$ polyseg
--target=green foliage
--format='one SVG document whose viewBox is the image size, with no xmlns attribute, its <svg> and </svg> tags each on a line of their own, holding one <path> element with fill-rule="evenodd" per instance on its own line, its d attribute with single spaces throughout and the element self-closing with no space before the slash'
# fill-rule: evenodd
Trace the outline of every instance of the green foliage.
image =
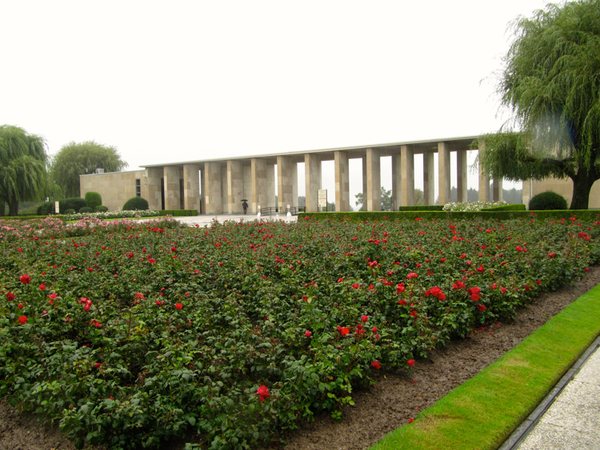
<svg viewBox="0 0 600 450">
<path fill-rule="evenodd" d="M 524 211 L 526 210 L 526 206 L 524 204 L 520 203 L 521 204 L 512 204 L 496 206 L 488 208 L 483 208 L 482 211 Z"/>
<path fill-rule="evenodd" d="M 134 210 L 148 210 L 149 208 L 148 201 L 141 197 L 134 197 L 130 199 L 124 204 L 124 205 L 122 209 L 131 211 Z"/>
<path fill-rule="evenodd" d="M 9 210 L 8 214 L 15 217 L 18 213 L 18 206 L 21 201 L 42 199 L 48 190 L 48 178 L 46 172 L 46 145 L 44 139 L 39 136 L 29 134 L 24 130 L 16 126 L 1 125 L 0 130 L 0 205 L 1 209 L 0 213 L 4 214 L 4 203 L 8 204 Z"/>
<path fill-rule="evenodd" d="M 163 216 L 170 215 L 176 217 L 191 216 L 195 216 L 199 215 L 197 210 L 160 210 L 159 212 L 158 210 L 158 215 Z"/>
<path fill-rule="evenodd" d="M 71 214 L 75 214 L 77 212 L 74 209 L 70 208 L 68 209 L 67 209 L 63 212 L 61 213 L 65 215 Z"/>
<path fill-rule="evenodd" d="M 537 211 L 540 210 L 562 210 L 567 209 L 567 203 L 565 199 L 560 195 L 552 191 L 545 191 L 534 196 L 530 201 L 529 205 L 529 209 Z"/>
<path fill-rule="evenodd" d="M 585 268 L 600 261 L 600 221 L 538 221 L 529 217 L 525 220 L 388 221 L 361 223 L 325 221 L 224 223 L 205 228 L 182 228 L 171 219 L 138 223 L 130 220 L 107 222 L 89 218 L 65 226 L 54 217 L 26 223 L 0 222 L 0 312 L 0 395 L 30 411 L 44 414 L 59 423 L 63 432 L 78 445 L 101 445 L 112 449 L 155 448 L 177 436 L 192 432 L 202 435 L 207 448 L 238 449 L 269 443 L 269 439 L 326 410 L 338 420 L 342 406 L 352 404 L 352 391 L 369 386 L 377 369 L 410 371 L 408 361 L 422 359 L 434 348 L 497 320 L 511 320 L 517 307 L 529 303 L 540 292 L 556 289 L 585 273 Z M 527 244 L 517 241 L 514 236 L 527 236 Z M 258 392 L 269 393 L 261 402 Z"/>
<path fill-rule="evenodd" d="M 399 207 L 399 211 L 441 211 L 443 210 L 443 205 L 419 205 L 417 206 L 401 206 Z"/>
<path fill-rule="evenodd" d="M 82 208 L 86 206 L 86 202 L 85 199 L 78 197 L 73 197 L 58 201 L 59 205 L 60 213 L 65 213 L 66 210 L 73 210 L 77 212 Z"/>
<path fill-rule="evenodd" d="M 382 185 L 381 190 L 381 205 L 376 210 L 383 210 L 387 211 L 393 209 L 393 205 L 392 190 L 386 190 Z M 355 205 L 360 207 L 359 210 L 362 211 L 366 209 L 362 202 L 364 202 L 363 198 L 363 194 L 362 192 L 355 195 L 356 200 Z"/>
<path fill-rule="evenodd" d="M 582 0 L 561 5 L 550 4 L 530 19 L 522 18 L 514 24 L 516 37 L 506 57 L 506 65 L 498 89 L 504 105 L 510 108 L 514 114 L 515 128 L 523 131 L 516 132 L 508 126 L 495 135 L 487 135 L 479 138 L 480 162 L 489 175 L 513 180 L 540 179 L 552 176 L 559 178 L 571 178 L 573 182 L 573 197 L 570 209 L 584 209 L 588 207 L 590 190 L 595 180 L 600 179 L 600 90 L 598 82 L 600 67 L 600 2 L 596 0 Z"/>
<path fill-rule="evenodd" d="M 40 215 L 48 215 L 54 212 L 54 206 L 55 206 L 54 202 L 43 202 L 37 209 L 37 214 Z"/>
<path fill-rule="evenodd" d="M 89 174 L 93 173 L 99 168 L 104 169 L 105 172 L 114 172 L 119 171 L 126 167 L 127 163 L 122 160 L 115 147 L 111 146 L 106 146 L 99 144 L 94 141 L 87 141 L 82 143 L 78 143 L 72 142 L 62 147 L 60 151 L 53 157 L 51 167 L 51 174 L 56 184 L 61 187 L 64 195 L 72 197 L 80 195 L 80 175 Z"/>
<path fill-rule="evenodd" d="M 108 207 L 101 205 L 99 205 L 94 208 L 94 212 L 106 212 L 108 211 Z"/>
<path fill-rule="evenodd" d="M 83 206 L 85 207 L 80 208 L 79 213 L 89 213 L 94 212 L 94 210 L 88 206 Z"/>
<path fill-rule="evenodd" d="M 102 205 L 102 199 L 100 194 L 96 192 L 93 192 L 89 191 L 91 192 L 86 192 L 85 196 L 86 206 L 87 206 L 92 209 L 92 212 L 97 207 Z"/>
</svg>

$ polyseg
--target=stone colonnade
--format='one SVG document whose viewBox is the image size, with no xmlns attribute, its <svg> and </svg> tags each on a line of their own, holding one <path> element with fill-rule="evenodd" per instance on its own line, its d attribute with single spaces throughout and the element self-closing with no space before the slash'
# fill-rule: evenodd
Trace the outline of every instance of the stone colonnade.
<svg viewBox="0 0 600 450">
<path fill-rule="evenodd" d="M 242 200 L 247 200 L 249 213 L 256 213 L 259 208 L 276 207 L 285 213 L 287 205 L 297 206 L 298 192 L 297 163 L 305 163 L 305 204 L 307 212 L 318 211 L 318 191 L 321 187 L 321 162 L 333 160 L 335 169 L 335 194 L 329 194 L 329 199 L 334 199 L 337 211 L 351 211 L 349 160 L 358 158 L 362 159 L 364 205 L 369 212 L 381 210 L 381 157 L 391 156 L 393 208 L 415 205 L 414 172 L 414 158 L 416 154 L 423 154 L 423 201 L 427 206 L 435 203 L 434 191 L 436 178 L 439 186 L 439 204 L 450 202 L 451 184 L 451 152 L 456 152 L 456 173 L 458 202 L 467 201 L 467 151 L 475 136 L 438 141 L 425 141 L 403 144 L 394 144 L 305 152 L 296 152 L 279 155 L 268 155 L 161 165 L 146 166 L 144 179 L 150 209 L 196 209 L 203 214 L 243 214 Z M 502 200 L 502 180 L 494 180 L 490 189 L 490 180 L 480 170 L 479 181 L 479 200 Z M 438 153 L 438 174 L 434 173 L 434 153 Z M 275 182 L 278 194 L 276 205 Z"/>
</svg>

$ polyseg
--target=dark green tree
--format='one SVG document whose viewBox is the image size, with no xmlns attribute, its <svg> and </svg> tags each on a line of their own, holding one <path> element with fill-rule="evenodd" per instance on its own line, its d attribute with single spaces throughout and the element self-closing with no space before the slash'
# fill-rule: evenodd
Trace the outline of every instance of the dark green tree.
<svg viewBox="0 0 600 450">
<path fill-rule="evenodd" d="M 27 201 L 40 200 L 45 196 L 48 186 L 48 179 L 46 169 L 47 156 L 45 142 L 41 136 L 29 134 L 21 128 L 15 126 L 3 125 L 0 129 L 0 215 L 4 215 L 5 203 L 9 208 L 9 215 L 14 216 L 18 214 L 19 201 Z"/>
<path fill-rule="evenodd" d="M 571 209 L 587 209 L 591 187 L 600 176 L 600 0 L 581 0 L 561 6 L 550 4 L 543 10 L 537 11 L 533 18 L 521 18 L 514 23 L 515 38 L 505 59 L 505 67 L 500 79 L 498 89 L 503 105 L 511 110 L 513 117 L 498 133 L 483 136 L 479 138 L 480 161 L 488 174 L 494 177 L 504 177 L 510 180 L 541 179 L 549 177 L 569 178 L 574 182 Z"/>
<path fill-rule="evenodd" d="M 62 147 L 60 151 L 52 158 L 51 169 L 52 178 L 57 185 L 61 187 L 63 194 L 67 197 L 80 197 L 80 183 L 79 176 L 85 174 L 92 174 L 99 168 L 104 169 L 105 172 L 115 172 L 127 167 L 127 163 L 122 160 L 115 147 L 102 145 L 92 141 L 88 141 L 81 143 L 72 142 Z"/>
</svg>

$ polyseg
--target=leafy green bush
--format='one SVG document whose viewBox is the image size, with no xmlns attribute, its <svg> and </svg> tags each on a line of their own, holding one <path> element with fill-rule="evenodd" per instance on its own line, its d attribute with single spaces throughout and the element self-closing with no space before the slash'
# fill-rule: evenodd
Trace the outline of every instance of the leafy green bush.
<svg viewBox="0 0 600 450">
<path fill-rule="evenodd" d="M 75 210 L 73 209 L 67 209 L 62 213 L 66 215 L 69 214 L 75 214 Z"/>
<path fill-rule="evenodd" d="M 134 210 L 148 210 L 149 208 L 148 201 L 141 197 L 133 197 L 128 200 L 124 205 L 122 209 L 131 211 Z"/>
<path fill-rule="evenodd" d="M 93 212 L 93 209 L 91 207 L 87 206 L 83 207 L 79 210 L 79 213 L 89 213 Z"/>
<path fill-rule="evenodd" d="M 85 199 L 78 197 L 66 198 L 68 199 L 60 200 L 59 202 L 60 214 L 67 210 L 72 209 L 77 213 L 81 208 L 86 206 L 86 202 Z"/>
<path fill-rule="evenodd" d="M 106 212 L 108 211 L 108 207 L 101 205 L 94 207 L 94 212 Z"/>
<path fill-rule="evenodd" d="M 54 212 L 54 202 L 43 202 L 37 209 L 37 214 L 40 215 L 48 215 Z"/>
<path fill-rule="evenodd" d="M 96 192 L 87 192 L 85 195 L 86 206 L 90 208 L 93 212 L 94 211 L 96 207 L 102 205 L 102 199 L 100 194 Z"/>
<path fill-rule="evenodd" d="M 530 201 L 529 206 L 529 210 L 563 210 L 567 209 L 567 202 L 565 198 L 558 194 L 552 191 L 546 191 L 541 193 L 534 196 Z"/>
</svg>

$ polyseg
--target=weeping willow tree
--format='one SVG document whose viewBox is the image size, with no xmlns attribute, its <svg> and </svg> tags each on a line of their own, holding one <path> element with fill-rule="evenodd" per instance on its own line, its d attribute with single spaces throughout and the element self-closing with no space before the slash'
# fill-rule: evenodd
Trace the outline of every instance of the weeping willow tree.
<svg viewBox="0 0 600 450">
<path fill-rule="evenodd" d="M 591 186 L 600 178 L 600 0 L 582 0 L 558 6 L 551 4 L 544 10 L 537 11 L 533 18 L 521 18 L 514 23 L 515 38 L 505 58 L 505 67 L 501 76 L 498 89 L 503 105 L 510 109 L 513 118 L 497 133 L 481 136 L 478 140 L 481 166 L 488 175 L 498 178 L 503 177 L 514 181 L 530 179 L 540 180 L 548 177 L 569 178 L 574 182 L 571 209 L 588 209 Z"/>
<path fill-rule="evenodd" d="M 0 215 L 4 215 L 5 203 L 9 208 L 9 215 L 17 215 L 19 202 L 39 200 L 43 198 L 48 188 L 48 179 L 46 169 L 47 158 L 44 139 L 38 136 L 29 134 L 19 127 L 4 125 L 0 127 Z"/>
<path fill-rule="evenodd" d="M 108 172 L 115 172 L 127 167 L 127 163 L 122 160 L 115 147 L 102 145 L 92 141 L 88 141 L 80 143 L 72 142 L 62 147 L 58 153 L 52 158 L 51 171 L 54 182 L 62 189 L 63 194 L 67 197 L 80 197 L 80 175 L 89 174 L 94 173 L 95 169 L 101 168 Z"/>
</svg>

